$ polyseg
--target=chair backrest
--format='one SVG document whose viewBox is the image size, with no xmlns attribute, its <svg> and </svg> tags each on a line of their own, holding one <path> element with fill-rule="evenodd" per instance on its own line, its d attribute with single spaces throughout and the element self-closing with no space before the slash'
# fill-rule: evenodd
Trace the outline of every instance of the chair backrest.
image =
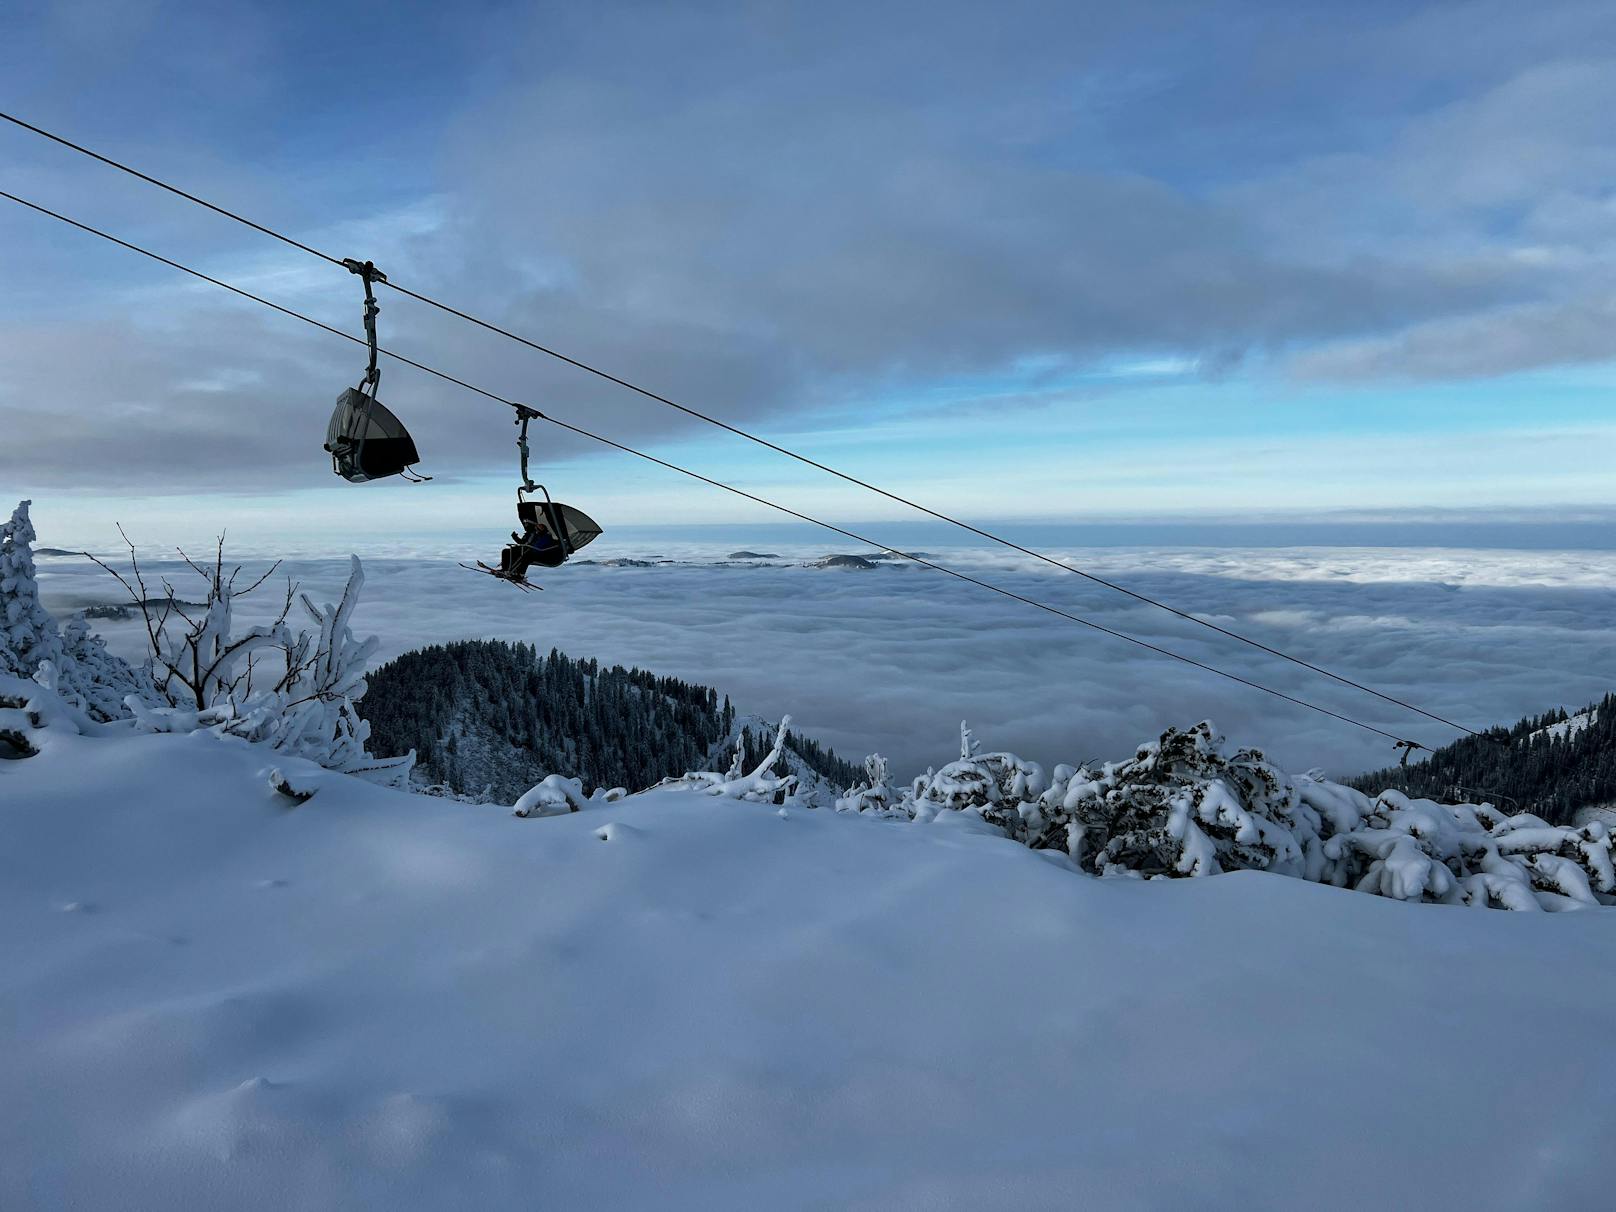
<svg viewBox="0 0 1616 1212">
<path fill-rule="evenodd" d="M 569 505 L 548 500 L 527 500 L 518 495 L 518 519 L 524 530 L 541 524 L 555 542 L 555 547 L 540 556 L 541 561 L 552 567 L 558 565 L 602 533 L 601 527 L 581 511 Z"/>
<path fill-rule="evenodd" d="M 420 460 L 417 449 L 406 428 L 385 406 L 356 389 L 349 388 L 339 397 L 328 424 L 326 450 L 332 454 L 334 471 L 352 482 L 362 482 L 397 474 Z"/>
</svg>

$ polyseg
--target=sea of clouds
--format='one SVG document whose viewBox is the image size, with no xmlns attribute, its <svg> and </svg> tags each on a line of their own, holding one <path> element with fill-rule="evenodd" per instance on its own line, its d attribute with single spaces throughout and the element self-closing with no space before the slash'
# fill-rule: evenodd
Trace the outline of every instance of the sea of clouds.
<svg viewBox="0 0 1616 1212">
<path fill-rule="evenodd" d="M 499 636 L 715 685 L 743 710 L 792 715 L 804 729 L 850 758 L 880 750 L 905 777 L 954 756 L 959 722 L 967 718 L 984 744 L 1050 763 L 1121 757 L 1165 727 L 1211 717 L 1232 740 L 1262 747 L 1288 768 L 1347 773 L 1388 764 L 1396 755 L 1380 737 L 912 564 L 845 571 L 812 567 L 825 546 L 760 546 L 773 560 L 731 563 L 727 544 L 658 541 L 602 552 L 603 557 L 667 561 L 643 567 L 581 562 L 543 575 L 544 593 L 527 595 L 438 556 L 366 559 L 367 584 L 355 627 L 382 637 L 381 660 L 428 642 Z M 1616 552 L 1362 548 L 1064 550 L 1056 553 L 1083 568 L 1475 728 L 1559 706 L 1577 707 L 1616 687 Z M 927 548 L 942 562 L 1095 621 L 1433 746 L 1458 735 L 1447 728 L 1072 575 L 1001 550 Z M 45 599 L 60 611 L 121 596 L 112 578 L 78 557 L 40 559 Z M 333 596 L 346 573 L 346 560 L 309 559 L 284 566 L 319 601 Z M 142 642 L 138 624 L 98 624 L 115 649 L 134 655 Z M 167 563 L 158 568 L 184 597 L 196 574 Z"/>
</svg>

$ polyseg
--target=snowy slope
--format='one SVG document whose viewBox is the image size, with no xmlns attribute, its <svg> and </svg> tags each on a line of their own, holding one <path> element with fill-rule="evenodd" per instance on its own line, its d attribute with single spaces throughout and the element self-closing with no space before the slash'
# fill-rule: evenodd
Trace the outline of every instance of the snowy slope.
<svg viewBox="0 0 1616 1212">
<path fill-rule="evenodd" d="M 1598 721 L 1598 710 L 1593 706 L 1568 716 L 1565 720 L 1530 733 L 1528 737 L 1535 738 L 1546 735 L 1554 738 L 1569 739 Z"/>
<path fill-rule="evenodd" d="M 54 732 L 40 757 L 0 764 L 0 1208 L 752 1208 L 1303 1207 L 1609 1208 L 1616 1199 L 1606 1146 L 1616 1122 L 1616 919 L 1605 913 L 1513 914 L 1415 906 L 1258 873 L 1157 883 L 1093 879 L 949 813 L 926 825 L 760 806 L 665 789 L 564 817 L 517 821 L 507 811 L 407 796 L 292 763 L 323 787 L 300 807 L 268 790 L 261 749 L 204 735 L 86 739 Z"/>
</svg>

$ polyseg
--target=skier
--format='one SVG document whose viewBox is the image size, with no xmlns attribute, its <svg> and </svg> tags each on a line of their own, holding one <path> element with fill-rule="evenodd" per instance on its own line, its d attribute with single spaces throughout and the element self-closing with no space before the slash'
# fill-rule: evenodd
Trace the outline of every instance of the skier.
<svg viewBox="0 0 1616 1212">
<path fill-rule="evenodd" d="M 521 534 L 512 531 L 512 543 L 502 550 L 499 575 L 514 582 L 525 584 L 527 570 L 535 563 L 549 564 L 548 558 L 559 547 L 559 543 L 542 520 L 535 516 L 530 520 Z"/>
</svg>

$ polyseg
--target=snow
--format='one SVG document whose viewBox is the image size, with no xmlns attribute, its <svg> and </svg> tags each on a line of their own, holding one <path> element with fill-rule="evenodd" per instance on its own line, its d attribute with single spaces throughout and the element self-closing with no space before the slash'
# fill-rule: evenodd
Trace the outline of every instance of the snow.
<svg viewBox="0 0 1616 1212">
<path fill-rule="evenodd" d="M 1035 851 L 1003 837 L 974 811 L 938 811 L 921 826 L 871 813 L 791 808 L 673 786 L 539 820 L 377 786 L 232 737 L 38 729 L 39 756 L 0 764 L 0 1208 L 698 1207 L 702 1208 L 1361 1207 L 1371 1191 L 1402 1207 L 1610 1207 L 1611 1084 L 1616 1077 L 1616 918 L 1607 913 L 1474 913 L 1420 906 L 1255 871 L 1184 880 L 1092 879 L 1057 850 Z M 1184 821 L 1232 809 L 1203 802 Z M 1533 1034 L 1530 1064 L 1511 1059 Z"/>
<path fill-rule="evenodd" d="M 1573 823 L 1578 826 L 1597 821 L 1606 825 L 1609 830 L 1616 834 L 1616 803 L 1607 804 L 1587 805 L 1576 810 L 1573 817 Z"/>
<path fill-rule="evenodd" d="M 1569 716 L 1564 720 L 1552 725 L 1536 730 L 1529 734 L 1529 740 L 1544 736 L 1561 739 L 1569 739 L 1598 721 L 1598 708 L 1590 707 Z"/>
</svg>

